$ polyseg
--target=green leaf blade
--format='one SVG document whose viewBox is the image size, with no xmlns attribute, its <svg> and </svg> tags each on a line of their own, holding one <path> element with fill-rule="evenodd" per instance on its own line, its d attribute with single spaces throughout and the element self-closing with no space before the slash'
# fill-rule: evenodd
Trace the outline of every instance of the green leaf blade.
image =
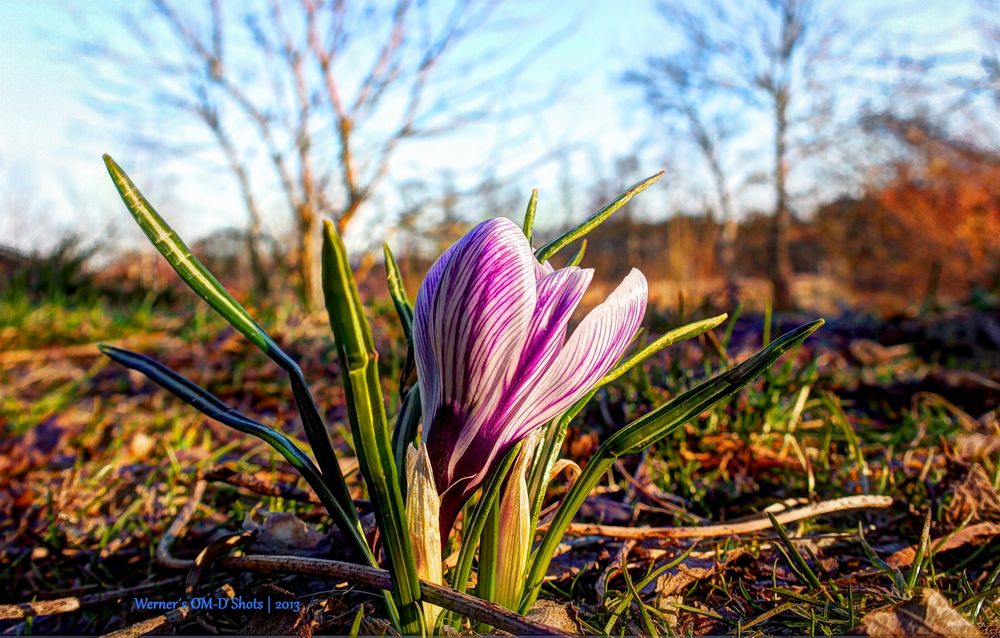
<svg viewBox="0 0 1000 638">
<path fill-rule="evenodd" d="M 294 397 L 311 447 L 327 483 L 337 498 L 342 509 L 357 518 L 346 481 L 340 469 L 326 425 L 300 368 L 255 321 L 245 309 L 195 256 L 180 237 L 159 214 L 124 171 L 109 155 L 105 154 L 103 158 L 111 179 L 130 213 L 140 228 L 158 251 L 190 287 L 228 322 L 289 374 Z"/>
<path fill-rule="evenodd" d="M 400 629 L 405 633 L 423 635 L 424 629 L 420 604 L 420 592 L 413 547 L 409 534 L 399 473 L 394 456 L 377 368 L 377 353 L 344 244 L 333 223 L 328 219 L 324 223 L 324 236 L 322 254 L 324 296 L 341 363 L 345 373 L 343 378 L 349 416 L 360 468 L 371 493 L 376 516 L 389 559 L 389 567 L 393 577 L 393 595 L 399 606 Z"/>
<path fill-rule="evenodd" d="M 536 250 L 536 256 L 539 262 L 544 262 L 548 260 L 563 248 L 588 234 L 605 221 L 615 212 L 623 206 L 636 195 L 644 190 L 660 179 L 664 175 L 662 171 L 639 182 L 631 187 L 606 206 L 590 216 L 587 220 Z"/>
<path fill-rule="evenodd" d="M 537 598 L 543 579 L 560 540 L 587 496 L 618 458 L 646 448 L 721 401 L 734 395 L 773 364 L 781 355 L 800 344 L 825 322 L 820 319 L 788 332 L 745 361 L 685 392 L 619 430 L 603 443 L 588 463 L 559 508 L 536 553 L 526 583 L 526 595 L 521 608 L 522 612 L 530 608 Z"/>
</svg>

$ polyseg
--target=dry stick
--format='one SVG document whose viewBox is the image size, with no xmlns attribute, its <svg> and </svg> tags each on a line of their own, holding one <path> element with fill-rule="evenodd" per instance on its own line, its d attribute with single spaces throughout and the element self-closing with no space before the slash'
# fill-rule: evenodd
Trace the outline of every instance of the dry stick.
<svg viewBox="0 0 1000 638">
<path fill-rule="evenodd" d="M 175 624 L 196 614 L 201 610 L 193 610 L 187 605 L 181 605 L 176 608 L 158 616 L 140 622 L 117 631 L 102 635 L 101 638 L 134 638 L 148 634 L 167 625 Z M 231 598 L 235 595 L 235 591 L 230 584 L 225 584 L 214 592 L 212 596 L 217 597 L 225 596 Z"/>
<path fill-rule="evenodd" d="M 187 502 L 161 538 L 156 550 L 156 560 L 162 566 L 173 569 L 189 569 L 194 566 L 194 561 L 174 558 L 171 551 L 175 540 L 183 534 L 188 523 L 200 504 L 207 484 L 206 480 L 202 479 L 197 481 Z"/>
<path fill-rule="evenodd" d="M 222 558 L 217 564 L 224 567 L 269 573 L 279 572 L 318 575 L 342 579 L 352 584 L 380 590 L 392 589 L 389 571 L 338 561 L 287 556 L 250 556 Z M 520 635 L 561 635 L 560 630 L 530 620 L 500 606 L 440 585 L 420 581 L 421 595 L 427 602 L 464 615 L 475 621 L 489 624 L 501 630 Z M 181 535 L 200 503 L 206 486 L 206 480 L 198 480 L 188 501 L 178 514 L 157 546 L 156 557 L 159 564 L 176 569 L 192 569 L 196 561 L 175 558 L 171 552 L 174 540 Z M 149 631 L 167 622 L 176 622 L 168 613 L 158 618 L 160 625 L 144 630 Z M 183 614 L 177 619 L 185 618 L 192 611 L 178 608 L 175 612 Z M 136 636 L 140 633 L 130 633 L 121 636 Z M 140 625 L 136 625 L 124 631 L 130 631 Z"/>
<path fill-rule="evenodd" d="M 320 500 L 313 492 L 301 489 L 292 485 L 266 481 L 252 475 L 234 470 L 225 466 L 216 466 L 205 470 L 199 470 L 197 478 L 212 481 L 219 481 L 233 486 L 247 489 L 258 494 L 278 497 L 315 504 L 321 504 Z"/>
<path fill-rule="evenodd" d="M 592 535 L 623 539 L 671 538 L 702 538 L 745 534 L 772 529 L 770 519 L 764 518 L 737 523 L 687 527 L 651 527 L 639 528 L 593 524 L 571 524 L 567 530 L 567 534 L 580 535 Z M 858 495 L 830 500 L 783 512 L 775 516 L 778 522 L 783 525 L 827 514 L 848 510 L 891 507 L 893 500 L 890 496 Z M 541 528 L 543 532 L 547 525 Z"/>
<path fill-rule="evenodd" d="M 386 590 L 392 587 L 391 577 L 388 571 L 355 564 L 323 559 L 288 556 L 254 556 L 230 557 L 218 561 L 221 567 L 269 573 L 293 573 L 328 577 L 346 581 L 352 584 L 376 590 Z M 476 621 L 488 624 L 500 630 L 518 635 L 563 635 L 560 630 L 524 617 L 495 604 L 441 585 L 420 581 L 421 599 L 431 604 L 456 612 Z"/>
<path fill-rule="evenodd" d="M 79 596 L 73 596 L 50 600 L 0 605 L 0 620 L 22 619 L 27 617 L 53 615 L 77 611 L 86 606 L 116 600 L 122 597 L 163 586 L 173 585 L 180 582 L 182 578 L 178 576 L 154 582 L 138 585 L 133 587 Z"/>
</svg>

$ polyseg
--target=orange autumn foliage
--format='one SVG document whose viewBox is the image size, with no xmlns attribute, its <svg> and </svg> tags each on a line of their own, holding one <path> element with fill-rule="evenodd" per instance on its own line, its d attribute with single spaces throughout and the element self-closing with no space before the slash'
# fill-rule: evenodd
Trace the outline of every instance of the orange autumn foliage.
<svg viewBox="0 0 1000 638">
<path fill-rule="evenodd" d="M 954 144 L 931 139 L 913 139 L 909 135 L 907 141 L 913 144 L 914 161 L 894 166 L 894 174 L 884 186 L 870 194 L 895 227 L 891 238 L 901 243 L 896 248 L 907 257 L 899 263 L 887 264 L 898 284 L 915 293 L 926 292 L 928 287 L 936 287 L 941 296 L 954 299 L 965 295 L 975 286 L 991 286 L 1000 272 L 1000 157 L 988 156 Z"/>
</svg>

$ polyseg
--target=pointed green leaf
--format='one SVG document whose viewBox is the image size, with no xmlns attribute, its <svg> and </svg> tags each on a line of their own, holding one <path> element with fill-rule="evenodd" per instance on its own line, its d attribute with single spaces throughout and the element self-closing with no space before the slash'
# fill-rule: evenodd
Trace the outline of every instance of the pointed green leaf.
<svg viewBox="0 0 1000 638">
<path fill-rule="evenodd" d="M 615 212 L 623 206 L 634 196 L 647 188 L 661 178 L 664 174 L 662 171 L 634 185 L 609 204 L 589 217 L 584 222 L 536 250 L 536 256 L 539 262 L 544 262 L 548 260 L 560 250 L 575 241 L 585 236 L 605 221 Z"/>
<path fill-rule="evenodd" d="M 207 416 L 239 431 L 262 439 L 282 455 L 300 473 L 317 495 L 360 555 L 366 557 L 372 566 L 378 566 L 368 546 L 356 517 L 348 516 L 326 484 L 319 470 L 302 450 L 284 434 L 253 420 L 228 406 L 215 396 L 161 363 L 147 356 L 102 344 L 99 348 L 106 355 L 123 366 L 139 372 Z"/>
<path fill-rule="evenodd" d="M 155 247 L 188 285 L 227 321 L 289 374 L 294 397 L 311 447 L 327 483 L 337 498 L 343 510 L 356 517 L 349 491 L 338 462 L 325 424 L 300 368 L 255 321 L 243 307 L 193 254 L 185 243 L 157 212 L 117 163 L 106 153 L 103 158 L 112 180 L 133 218 Z"/>
<path fill-rule="evenodd" d="M 621 377 L 634 367 L 665 348 L 669 346 L 698 336 L 716 327 L 725 321 L 728 315 L 724 313 L 714 317 L 694 322 L 669 331 L 662 335 L 615 367 L 599 381 L 598 387 L 606 385 Z"/>
<path fill-rule="evenodd" d="M 324 296 L 341 363 L 349 416 L 360 468 L 370 492 L 380 530 L 389 558 L 389 569 L 393 576 L 393 594 L 399 606 L 400 629 L 407 634 L 422 634 L 424 630 L 420 605 L 420 593 L 413 548 L 409 533 L 398 469 L 394 457 L 377 367 L 377 354 L 368 321 L 365 315 L 344 244 L 331 220 L 325 220 L 322 256 Z"/>
<path fill-rule="evenodd" d="M 572 258 L 567 262 L 566 267 L 572 267 L 578 266 L 582 261 L 583 257 L 585 256 L 588 245 L 588 241 L 586 238 L 582 240 L 579 248 Z"/>
<path fill-rule="evenodd" d="M 388 244 L 384 244 L 385 263 L 387 275 L 387 285 L 407 341 L 407 353 L 405 362 L 400 372 L 399 387 L 401 405 L 392 434 L 392 444 L 395 462 L 400 475 L 400 480 L 405 494 L 405 474 L 403 470 L 408 447 L 415 439 L 421 413 L 419 387 L 412 381 L 415 377 L 415 359 L 412 329 L 413 317 L 413 310 L 404 286 L 400 269 Z"/>
<path fill-rule="evenodd" d="M 405 289 L 401 272 L 398 264 L 387 242 L 383 246 L 387 279 L 387 287 L 406 337 L 407 343 L 412 344 L 413 337 L 412 333 L 413 315 L 413 308 Z"/>
<path fill-rule="evenodd" d="M 532 463 L 529 481 L 529 492 L 532 503 L 532 519 L 537 523 L 549 476 L 557 460 L 569 424 L 593 397 L 600 388 L 618 379 L 634 367 L 668 346 L 696 337 L 718 326 L 728 317 L 725 313 L 714 317 L 694 322 L 667 332 L 616 366 L 598 382 L 596 386 L 547 427 Z"/>
<path fill-rule="evenodd" d="M 530 246 L 532 240 L 538 196 L 538 190 L 533 188 L 530 196 L 525 215 L 522 228 Z"/>
<path fill-rule="evenodd" d="M 825 322 L 821 319 L 800 327 L 782 336 L 745 361 L 685 392 L 619 430 L 602 444 L 575 482 L 558 510 L 535 555 L 526 584 L 527 592 L 521 608 L 522 613 L 534 604 L 546 572 L 560 540 L 587 496 L 618 458 L 647 448 L 721 401 L 733 396 L 769 367 L 783 354 L 803 341 Z"/>
</svg>

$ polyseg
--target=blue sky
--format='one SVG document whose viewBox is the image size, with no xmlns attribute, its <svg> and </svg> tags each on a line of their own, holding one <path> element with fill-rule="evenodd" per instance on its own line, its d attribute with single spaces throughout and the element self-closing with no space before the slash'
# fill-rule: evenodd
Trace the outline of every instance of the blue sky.
<svg viewBox="0 0 1000 638">
<path fill-rule="evenodd" d="M 95 238 L 112 233 L 118 240 L 134 245 L 139 239 L 116 197 L 100 161 L 101 152 L 110 152 L 129 170 L 129 158 L 119 139 L 96 124 L 85 98 L 91 78 L 69 52 L 64 37 L 78 35 L 83 28 L 110 40 L 122 36 L 115 19 L 122 0 L 93 3 L 38 0 L 0 0 L 0 190 L 0 201 L 27 199 L 34 204 L 12 213 L 10 205 L 0 206 L 0 241 L 25 248 L 51 241 L 59 231 L 76 230 Z M 406 177 L 484 163 L 503 138 L 525 138 L 533 148 L 579 143 L 587 149 L 572 156 L 572 175 L 585 184 L 595 164 L 629 152 L 643 143 L 641 174 L 658 171 L 670 150 L 668 141 L 649 135 L 649 120 L 637 106 L 638 96 L 617 82 L 622 71 L 665 45 L 651 4 L 645 0 L 548 3 L 526 27 L 547 34 L 571 24 L 576 26 L 521 77 L 522 89 L 546 90 L 555 78 L 574 78 L 562 100 L 551 108 L 518 123 L 501 127 L 481 126 L 403 150 L 393 164 L 394 176 Z M 184 236 L 197 237 L 220 227 L 243 224 L 243 214 L 228 179 L 207 180 L 175 167 L 168 175 L 132 173 L 138 184 L 155 183 L 161 210 Z M 953 33 L 962 34 L 962 15 L 951 2 L 919 3 L 895 2 L 897 28 L 912 34 L 951 22 Z M 546 203 L 556 220 L 570 213 L 559 209 L 561 178 L 558 162 L 549 162 L 519 176 L 514 184 L 526 193 L 533 185 L 542 189 L 542 214 Z M 873 4 L 857 0 L 843 4 L 844 16 L 864 14 Z M 666 183 L 651 200 L 677 204 L 677 195 Z M 288 224 L 279 210 L 267 220 L 269 230 L 280 233 Z M 518 161 L 506 156 L 496 171 L 502 176 L 517 168 Z M 574 203 L 586 200 L 586 192 L 580 192 Z M 484 211 L 516 214 L 520 211 Z M 383 232 L 375 223 L 373 232 Z"/>
</svg>

